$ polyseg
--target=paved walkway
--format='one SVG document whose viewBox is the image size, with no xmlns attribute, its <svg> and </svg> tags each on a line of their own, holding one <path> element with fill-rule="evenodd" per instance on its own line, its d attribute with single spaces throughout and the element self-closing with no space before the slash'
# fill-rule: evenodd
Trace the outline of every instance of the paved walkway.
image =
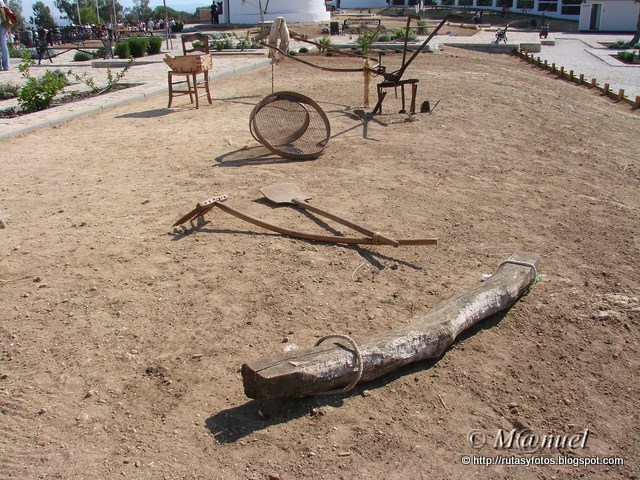
<svg viewBox="0 0 640 480">
<path fill-rule="evenodd" d="M 614 42 L 620 39 L 629 40 L 632 35 L 607 35 L 551 33 L 547 42 L 555 45 L 541 45 L 537 33 L 529 31 L 509 31 L 508 36 L 509 41 L 505 50 L 505 43 L 495 52 L 508 51 L 521 44 L 538 45 L 540 52 L 534 54 L 568 70 L 574 70 L 576 75 L 583 73 L 587 79 L 596 78 L 600 84 L 609 83 L 613 91 L 624 87 L 627 96 L 633 98 L 640 93 L 640 65 L 624 65 L 611 56 L 616 51 L 607 49 L 597 42 Z M 140 86 L 61 106 L 25 116 L 9 119 L 0 119 L 0 140 L 43 128 L 48 128 L 77 117 L 99 113 L 115 106 L 160 94 L 166 95 L 168 66 L 162 61 L 166 52 L 179 56 L 181 47 L 179 40 L 175 40 L 169 50 L 163 42 L 163 53 L 152 57 L 146 57 L 127 73 L 124 80 L 133 83 L 140 83 Z M 267 67 L 270 63 L 263 51 L 256 54 L 226 54 L 214 53 L 211 79 L 215 80 L 244 71 Z M 33 66 L 32 74 L 36 76 L 43 74 L 46 69 L 72 70 L 79 75 L 86 73 L 92 77 L 98 85 L 105 85 L 107 73 L 102 60 L 93 64 L 104 68 L 92 68 L 91 64 L 72 62 L 74 52 L 69 52 L 54 58 L 54 63 L 45 62 L 40 66 Z M 495 38 L 495 29 L 488 29 L 470 37 L 438 35 L 429 44 L 435 46 L 440 44 L 471 48 L 477 47 L 485 50 L 492 45 Z M 17 67 L 20 59 L 12 59 L 12 70 L 0 72 L 0 82 L 22 83 Z M 17 104 L 16 100 L 0 101 L 0 110 Z M 80 90 L 88 88 L 79 82 L 69 88 Z M 112 73 L 117 73 L 121 67 L 113 66 Z M 293 43 L 292 48 L 303 46 Z"/>
</svg>

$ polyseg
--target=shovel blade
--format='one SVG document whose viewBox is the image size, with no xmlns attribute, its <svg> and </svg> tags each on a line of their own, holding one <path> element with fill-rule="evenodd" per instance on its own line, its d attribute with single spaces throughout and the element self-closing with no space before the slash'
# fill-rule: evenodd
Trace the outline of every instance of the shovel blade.
<svg viewBox="0 0 640 480">
<path fill-rule="evenodd" d="M 312 198 L 311 196 L 307 195 L 300 190 L 298 186 L 292 183 L 282 183 L 280 184 L 276 184 L 261 188 L 260 192 L 270 201 L 277 204 L 294 204 L 293 200 L 304 201 Z"/>
</svg>

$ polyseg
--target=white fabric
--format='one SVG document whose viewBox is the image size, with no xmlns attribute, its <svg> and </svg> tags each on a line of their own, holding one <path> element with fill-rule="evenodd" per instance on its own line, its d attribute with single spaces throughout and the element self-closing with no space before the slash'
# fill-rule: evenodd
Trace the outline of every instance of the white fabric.
<svg viewBox="0 0 640 480">
<path fill-rule="evenodd" d="M 284 17 L 277 17 L 274 21 L 270 30 L 269 39 L 268 43 L 270 47 L 277 47 L 281 50 L 288 53 L 289 47 L 289 31 Z M 278 63 L 280 58 L 279 52 L 274 48 L 269 48 L 269 58 L 271 58 L 274 63 Z"/>
</svg>

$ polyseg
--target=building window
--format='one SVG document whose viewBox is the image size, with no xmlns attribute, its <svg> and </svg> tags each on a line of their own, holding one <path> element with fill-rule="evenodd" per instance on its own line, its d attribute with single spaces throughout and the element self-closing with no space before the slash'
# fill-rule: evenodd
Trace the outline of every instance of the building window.
<svg viewBox="0 0 640 480">
<path fill-rule="evenodd" d="M 580 13 L 582 0 L 562 0 L 561 13 L 564 15 L 580 15 Z"/>
<path fill-rule="evenodd" d="M 456 0 L 442 0 L 442 5 L 445 6 L 453 6 L 455 1 Z"/>
<path fill-rule="evenodd" d="M 533 9 L 534 5 L 534 0 L 517 0 L 517 7 L 518 9 L 529 10 Z M 581 1 L 583 0 L 579 0 L 577 1 Z"/>
<path fill-rule="evenodd" d="M 473 0 L 458 0 L 458 5 L 461 6 L 472 6 L 473 4 Z"/>
<path fill-rule="evenodd" d="M 539 1 L 538 11 L 551 11 L 556 12 L 557 10 L 557 2 L 545 2 Z"/>
<path fill-rule="evenodd" d="M 477 0 L 477 6 L 489 7 L 493 6 L 493 0 Z"/>
</svg>

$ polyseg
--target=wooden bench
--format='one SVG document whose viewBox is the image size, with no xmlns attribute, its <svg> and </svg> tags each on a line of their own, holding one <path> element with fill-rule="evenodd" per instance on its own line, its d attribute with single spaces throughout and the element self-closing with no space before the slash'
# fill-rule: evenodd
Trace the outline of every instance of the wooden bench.
<svg viewBox="0 0 640 480">
<path fill-rule="evenodd" d="M 374 26 L 375 28 L 379 28 L 381 24 L 381 20 L 376 18 L 350 18 L 344 20 L 343 25 L 343 33 L 350 31 L 354 31 L 359 32 L 360 30 Z"/>
<path fill-rule="evenodd" d="M 35 41 L 35 46 L 38 57 L 39 65 L 43 58 L 48 57 L 51 63 L 52 60 L 51 50 L 61 50 L 63 53 L 71 50 L 86 51 L 93 49 L 102 47 L 104 50 L 104 59 L 113 58 L 113 47 L 120 41 L 127 38 L 136 37 L 149 37 L 153 36 L 153 32 L 134 30 L 116 30 L 95 27 L 87 28 L 83 26 L 66 26 L 47 31 L 43 34 L 39 33 L 38 37 Z"/>
</svg>

